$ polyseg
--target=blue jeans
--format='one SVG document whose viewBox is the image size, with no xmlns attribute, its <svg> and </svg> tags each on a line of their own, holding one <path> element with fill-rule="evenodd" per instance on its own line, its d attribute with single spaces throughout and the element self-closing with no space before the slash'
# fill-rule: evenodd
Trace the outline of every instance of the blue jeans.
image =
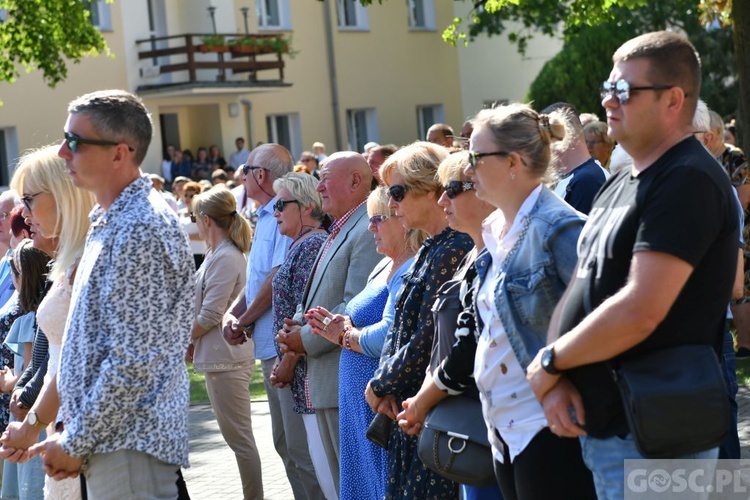
<svg viewBox="0 0 750 500">
<path fill-rule="evenodd" d="M 592 471 L 598 500 L 609 500 L 622 499 L 624 495 L 624 460 L 629 459 L 645 459 L 638 451 L 632 434 L 628 434 L 624 438 L 616 437 L 604 439 L 598 439 L 585 436 L 580 438 L 584 463 Z M 700 452 L 675 458 L 698 459 L 714 459 L 718 457 L 718 447 Z"/>
<path fill-rule="evenodd" d="M 738 386 L 736 373 L 734 345 L 732 336 L 727 325 L 725 329 L 722 354 L 720 361 L 724 374 L 725 381 L 727 386 L 730 405 L 730 427 L 726 438 L 719 448 L 719 459 L 740 459 L 740 444 L 738 434 L 738 408 L 736 400 L 736 395 L 738 391 Z"/>
</svg>

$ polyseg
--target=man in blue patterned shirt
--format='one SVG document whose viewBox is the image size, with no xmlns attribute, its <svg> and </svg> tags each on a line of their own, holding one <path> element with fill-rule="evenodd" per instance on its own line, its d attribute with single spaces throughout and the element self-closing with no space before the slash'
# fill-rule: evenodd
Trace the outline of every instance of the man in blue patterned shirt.
<svg viewBox="0 0 750 500">
<path fill-rule="evenodd" d="M 94 192 L 98 204 L 91 213 L 91 226 L 76 276 L 63 346 L 58 382 L 61 416 L 65 428 L 37 447 L 42 454 L 46 473 L 57 478 L 85 474 L 89 498 L 177 498 L 177 469 L 188 462 L 187 410 L 189 399 L 189 384 L 183 356 L 188 343 L 192 312 L 192 255 L 174 214 L 140 169 L 152 136 L 151 117 L 139 98 L 124 91 L 112 90 L 86 94 L 69 104 L 64 140 L 59 151 L 75 186 Z"/>
</svg>

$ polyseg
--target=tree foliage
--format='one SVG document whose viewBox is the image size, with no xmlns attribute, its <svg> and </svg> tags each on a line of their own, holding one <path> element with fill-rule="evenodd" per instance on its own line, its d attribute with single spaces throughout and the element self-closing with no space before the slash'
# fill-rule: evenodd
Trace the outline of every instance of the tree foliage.
<svg viewBox="0 0 750 500">
<path fill-rule="evenodd" d="M 545 64 L 539 75 L 532 84 L 527 98 L 534 101 L 538 110 L 553 102 L 564 100 L 573 103 L 581 110 L 602 115 L 598 89 L 611 70 L 611 56 L 620 45 L 631 38 L 645 32 L 677 27 L 686 32 L 702 58 L 703 82 L 701 96 L 710 106 L 724 116 L 736 113 L 738 100 L 737 80 L 734 76 L 734 58 L 731 28 L 706 30 L 697 15 L 698 0 L 677 0 L 666 5 L 653 3 L 631 11 L 620 8 L 610 10 L 619 21 L 605 23 L 595 26 L 578 26 L 565 35 L 565 44 L 560 53 Z"/>
<path fill-rule="evenodd" d="M 106 44 L 101 34 L 91 23 L 87 2 L 80 0 L 0 0 L 4 20 L 0 24 L 0 81 L 13 82 L 20 74 L 19 67 L 24 67 L 27 72 L 36 69 L 41 70 L 45 82 L 52 87 L 67 77 L 67 63 L 71 61 L 78 64 L 83 56 L 98 54 L 107 51 Z"/>
</svg>

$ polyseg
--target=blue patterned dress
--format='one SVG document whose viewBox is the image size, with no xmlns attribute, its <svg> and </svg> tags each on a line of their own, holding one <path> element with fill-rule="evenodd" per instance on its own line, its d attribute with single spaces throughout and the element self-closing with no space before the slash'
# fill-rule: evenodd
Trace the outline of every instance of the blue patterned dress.
<svg viewBox="0 0 750 500">
<path fill-rule="evenodd" d="M 25 313 L 21 310 L 19 295 L 15 291 L 8 301 L 0 310 L 0 362 L 2 367 L 7 366 L 12 369 L 14 366 L 14 354 L 4 342 L 15 320 Z M 9 409 L 10 395 L 3 393 L 0 396 L 0 433 L 5 430 L 9 422 L 10 413 Z"/>
<path fill-rule="evenodd" d="M 364 398 L 365 388 L 378 366 L 379 358 L 344 349 L 341 354 L 339 369 L 339 415 L 340 437 L 340 500 L 378 500 L 384 498 L 387 479 L 387 452 L 366 438 L 366 429 L 375 416 Z M 352 323 L 360 332 L 360 345 L 365 337 L 380 338 L 380 348 L 395 314 L 395 296 L 400 288 L 400 276 L 411 264 L 414 259 L 409 259 L 394 274 L 389 282 L 375 283 L 375 278 L 386 271 L 392 259 L 386 258 L 375 267 L 364 290 L 347 303 L 345 314 L 351 318 Z"/>
<path fill-rule="evenodd" d="M 430 359 L 435 329 L 432 307 L 439 287 L 453 276 L 464 255 L 474 247 L 473 240 L 467 235 L 448 228 L 439 234 L 425 241 L 417 255 L 413 266 L 404 278 L 404 283 L 396 307 L 396 317 L 386 339 L 379 367 L 371 381 L 373 392 L 380 397 L 393 394 L 399 406 L 406 399 L 415 395 L 422 385 Z M 441 498 L 458 498 L 458 485 L 425 468 L 416 452 L 417 437 L 405 435 L 398 426 L 393 425 L 389 441 L 387 498 L 412 499 Z"/>
</svg>

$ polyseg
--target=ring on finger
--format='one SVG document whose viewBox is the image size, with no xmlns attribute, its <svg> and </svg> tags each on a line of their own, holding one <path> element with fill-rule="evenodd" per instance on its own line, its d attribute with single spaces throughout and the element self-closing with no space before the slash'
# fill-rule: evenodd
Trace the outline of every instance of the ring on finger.
<svg viewBox="0 0 750 500">
<path fill-rule="evenodd" d="M 324 317 L 322 321 L 323 323 L 326 327 L 326 329 L 331 322 L 331 319 L 328 317 Z"/>
</svg>

